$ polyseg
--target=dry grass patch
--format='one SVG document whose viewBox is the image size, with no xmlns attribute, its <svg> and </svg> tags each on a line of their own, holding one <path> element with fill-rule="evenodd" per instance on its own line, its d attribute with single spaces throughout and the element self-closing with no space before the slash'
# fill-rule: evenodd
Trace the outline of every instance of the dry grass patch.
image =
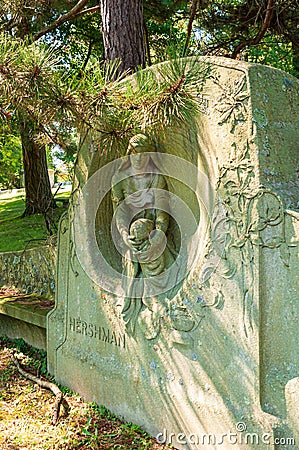
<svg viewBox="0 0 299 450">
<path fill-rule="evenodd" d="M 68 412 L 62 407 L 59 421 L 57 426 L 51 425 L 52 412 L 56 397 L 49 391 L 43 389 L 21 376 L 10 357 L 12 352 L 16 354 L 23 368 L 36 376 L 49 379 L 46 369 L 45 353 L 34 349 L 20 340 L 12 341 L 2 337 L 0 342 L 0 450 L 29 450 L 33 449 L 42 450 L 104 449 L 127 450 L 161 450 L 170 448 L 159 444 L 136 425 L 126 423 L 114 416 L 103 407 L 84 402 L 80 397 L 63 388 L 64 396 L 69 406 Z"/>
</svg>

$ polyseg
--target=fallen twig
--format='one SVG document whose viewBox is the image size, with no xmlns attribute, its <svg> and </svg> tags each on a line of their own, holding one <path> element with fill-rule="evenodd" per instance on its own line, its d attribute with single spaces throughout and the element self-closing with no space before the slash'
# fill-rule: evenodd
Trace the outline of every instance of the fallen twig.
<svg viewBox="0 0 299 450">
<path fill-rule="evenodd" d="M 0 291 L 0 297 L 4 297 L 8 299 L 12 299 L 9 301 L 17 301 L 19 299 L 29 299 L 36 298 L 36 296 L 31 294 L 9 294 L 1 293 Z"/>
<path fill-rule="evenodd" d="M 53 309 L 55 302 L 52 300 L 40 299 L 32 301 L 26 301 L 18 300 L 18 298 L 13 301 L 17 303 L 18 304 L 28 306 L 39 306 L 39 309 Z"/>
<path fill-rule="evenodd" d="M 17 368 L 20 374 L 31 381 L 37 384 L 41 387 L 52 391 L 56 398 L 52 414 L 52 425 L 57 425 L 59 417 L 60 407 L 62 403 L 66 411 L 69 409 L 68 405 L 61 391 L 56 384 L 48 381 L 42 380 L 38 378 L 32 374 L 27 372 L 21 367 L 19 362 L 15 355 L 10 355 L 11 359 Z"/>
<path fill-rule="evenodd" d="M 34 294 L 10 294 L 6 293 L 6 294 L 2 293 L 0 289 L 0 299 L 3 298 L 11 303 L 16 303 L 20 305 L 31 306 L 38 306 L 40 310 L 41 309 L 47 309 L 49 310 L 53 308 L 55 304 L 54 300 L 50 299 L 46 299 L 38 296 Z"/>
</svg>

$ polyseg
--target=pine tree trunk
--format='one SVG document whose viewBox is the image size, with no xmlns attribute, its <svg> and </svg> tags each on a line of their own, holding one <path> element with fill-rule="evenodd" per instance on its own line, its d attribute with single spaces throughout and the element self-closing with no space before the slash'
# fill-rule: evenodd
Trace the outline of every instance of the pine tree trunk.
<svg viewBox="0 0 299 450">
<path fill-rule="evenodd" d="M 144 37 L 143 14 L 142 0 L 101 0 L 101 10 L 103 33 L 103 38 L 105 54 L 105 59 L 113 61 L 117 59 L 121 59 L 121 64 L 117 73 L 121 73 L 127 70 L 131 72 L 139 66 L 145 68 L 145 52 Z"/>
<path fill-rule="evenodd" d="M 24 172 L 24 180 L 26 196 L 26 207 L 23 216 L 39 213 L 43 214 L 44 216 L 54 208 L 56 207 L 54 199 L 52 194 L 48 172 L 45 145 L 42 145 L 34 140 L 34 124 L 28 119 L 22 119 L 20 122 L 20 132 L 22 145 Z"/>
</svg>

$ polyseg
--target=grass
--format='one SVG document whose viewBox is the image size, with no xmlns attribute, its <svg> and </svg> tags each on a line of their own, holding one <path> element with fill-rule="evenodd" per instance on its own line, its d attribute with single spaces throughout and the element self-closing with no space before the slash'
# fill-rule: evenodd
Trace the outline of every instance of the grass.
<svg viewBox="0 0 299 450">
<path fill-rule="evenodd" d="M 20 339 L 12 340 L 2 336 L 0 341 L 0 450 L 25 449 L 50 450 L 102 449 L 129 450 L 165 450 L 171 448 L 160 444 L 137 425 L 125 422 L 114 415 L 103 406 L 99 406 L 94 403 L 86 403 L 78 396 L 66 388 L 60 387 L 70 408 L 67 414 L 64 410 L 57 426 L 51 426 L 51 416 L 54 403 L 54 397 L 52 393 L 37 386 L 20 375 L 10 358 L 11 351 L 16 354 L 24 369 L 37 376 L 52 380 L 46 369 L 46 353 L 33 348 Z"/>
<path fill-rule="evenodd" d="M 39 214 L 22 218 L 21 216 L 25 208 L 24 192 L 15 194 L 2 194 L 0 197 L 0 252 L 5 252 L 22 250 L 26 248 L 30 248 L 38 246 L 46 240 L 48 236 L 48 234 L 43 216 Z M 62 206 L 62 202 L 58 202 L 58 208 L 54 211 L 53 220 L 54 224 L 58 224 L 59 218 L 65 210 L 65 206 Z M 58 192 L 59 199 L 68 198 L 70 191 Z"/>
<path fill-rule="evenodd" d="M 8 197 L 6 196 L 0 197 L 0 222 L 1 222 L 7 219 L 11 219 L 15 217 L 20 216 L 23 212 L 25 208 L 25 200 L 23 194 L 16 194 L 16 195 L 12 197 Z"/>
</svg>

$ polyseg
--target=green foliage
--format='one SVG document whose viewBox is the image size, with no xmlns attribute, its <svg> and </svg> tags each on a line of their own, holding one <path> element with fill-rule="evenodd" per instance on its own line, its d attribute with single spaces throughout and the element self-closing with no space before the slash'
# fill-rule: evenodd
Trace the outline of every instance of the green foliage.
<svg viewBox="0 0 299 450">
<path fill-rule="evenodd" d="M 103 46 L 100 15 L 98 14 L 88 14 L 65 24 L 59 28 L 59 52 L 64 63 L 70 70 L 84 70 L 87 65 L 90 61 L 92 56 L 93 64 L 98 65 L 103 59 L 104 51 Z M 99 3 L 90 1 L 89 6 L 93 6 L 92 3 L 97 4 Z"/>
<path fill-rule="evenodd" d="M 77 105 L 73 106 L 77 86 L 80 81 L 77 75 L 70 74 L 66 75 L 56 53 L 52 50 L 34 43 L 29 45 L 27 41 L 14 39 L 1 34 L 0 39 L 2 50 L 0 57 L 0 108 L 2 123 L 4 127 L 25 117 L 30 117 L 35 126 L 33 133 L 36 142 L 47 146 L 47 157 L 49 166 L 52 167 L 52 157 L 50 149 L 57 142 L 66 153 L 66 158 L 70 164 L 75 151 L 74 132 L 74 110 Z M 11 180 L 11 184 L 16 184 L 12 175 L 16 172 L 19 176 L 21 161 L 21 148 L 20 139 L 14 136 L 8 137 L 3 135 L 0 139 L 0 157 L 3 161 L 0 180 L 0 184 L 8 186 L 7 180 Z"/>
<path fill-rule="evenodd" d="M 99 418 L 106 418 L 113 421 L 118 420 L 117 416 L 116 416 L 109 411 L 106 407 L 102 405 L 98 405 L 94 402 L 91 402 L 89 406 L 91 411 Z"/>
<path fill-rule="evenodd" d="M 27 343 L 21 338 L 14 339 L 8 338 L 4 336 L 0 336 L 0 347 L 12 348 L 18 351 L 18 352 L 26 354 L 26 365 L 28 365 L 32 368 L 39 372 L 39 374 L 46 375 L 48 374 L 47 369 L 47 365 L 46 352 L 41 349 L 37 349 L 33 347 Z"/>
<path fill-rule="evenodd" d="M 193 40 L 193 52 L 199 54 L 238 57 L 246 60 L 270 65 L 287 71 L 297 76 L 299 75 L 299 33 L 298 29 L 299 11 L 297 2 L 293 0 L 275 0 L 270 8 L 268 0 L 257 1 L 253 0 L 218 0 L 214 1 L 206 0 L 200 3 L 193 28 L 197 33 L 198 38 L 197 43 Z"/>
<path fill-rule="evenodd" d="M 161 16 L 159 19 L 154 16 L 147 19 L 147 29 L 149 37 L 149 41 L 151 57 L 151 63 L 154 64 L 176 57 L 182 56 L 183 51 L 187 34 L 186 18 L 187 14 L 181 11 L 175 13 L 170 17 L 165 18 L 165 20 L 161 20 Z"/>
<path fill-rule="evenodd" d="M 131 423 L 126 423 L 112 413 L 106 408 L 103 406 L 92 403 L 89 405 L 90 415 L 85 425 L 82 430 L 82 434 L 86 436 L 84 442 L 85 447 L 95 449 L 99 448 L 122 449 L 148 449 L 153 448 L 153 439 L 138 425 Z M 103 431 L 101 425 L 104 420 L 109 421 L 110 426 Z"/>
<path fill-rule="evenodd" d="M 2 54 L 2 71 L 0 59 L 0 100 L 4 104 L 10 102 L 9 106 L 17 115 L 21 109 L 22 114 L 31 115 L 39 125 L 40 133 L 47 137 L 51 134 L 52 139 L 61 143 L 62 148 L 67 147 L 63 142 L 63 133 L 68 137 L 75 127 L 79 132 L 89 129 L 95 130 L 95 143 L 108 151 L 113 147 L 121 154 L 131 135 L 139 131 L 149 131 L 159 134 L 168 127 L 191 122 L 198 107 L 196 99 L 204 79 L 208 74 L 203 64 L 196 59 L 190 60 L 174 59 L 168 64 L 161 64 L 154 70 L 138 71 L 135 78 L 124 78 L 125 74 L 115 80 L 115 74 L 118 67 L 117 62 L 89 67 L 83 72 L 71 71 L 67 74 L 62 72 L 56 56 L 53 52 L 31 43 L 29 47 L 20 42 L 21 49 L 16 50 L 15 41 L 2 36 L 5 50 Z M 42 81 L 46 77 L 46 82 Z"/>
<path fill-rule="evenodd" d="M 171 64 L 161 64 L 153 70 L 138 71 L 135 78 L 115 79 L 117 64 L 98 63 L 102 50 L 98 32 L 99 21 L 93 16 L 84 16 L 71 23 L 65 24 L 50 37 L 60 42 L 59 54 L 43 45 L 21 41 L 2 35 L 0 42 L 2 49 L 0 60 L 0 102 L 3 120 L 7 120 L 8 113 L 17 116 L 24 114 L 31 117 L 37 123 L 38 139 L 59 144 L 65 153 L 65 161 L 69 163 L 73 161 L 76 145 L 73 132 L 93 131 L 94 143 L 101 151 L 108 151 L 112 148 L 122 155 L 132 134 L 141 131 L 159 135 L 169 127 L 191 123 L 198 106 L 196 99 L 202 82 L 208 74 L 198 60 L 181 61 L 178 56 L 184 47 L 190 3 L 186 1 L 172 2 L 165 0 L 153 0 L 144 4 L 145 15 L 153 59 L 157 61 L 164 59 L 167 53 Z M 200 40 L 191 40 L 192 53 L 229 54 L 244 40 L 250 43 L 258 31 L 264 18 L 265 8 L 258 10 L 251 0 L 220 0 L 213 2 L 207 0 L 200 2 L 198 15 L 194 27 L 199 29 Z M 258 46 L 246 46 L 242 53 L 250 61 L 275 65 L 292 72 L 290 53 L 293 49 L 287 41 L 279 45 L 275 33 L 273 23 Z M 56 10 L 57 6 L 54 2 L 44 8 L 52 8 L 52 13 L 47 15 L 49 22 L 67 8 L 66 4 Z M 284 15 L 290 22 L 287 26 L 292 27 L 290 8 L 288 4 Z M 66 47 L 59 40 L 63 35 L 66 39 Z M 172 57 L 174 45 L 176 49 L 176 58 Z M 285 54 L 286 58 L 281 58 L 281 52 Z"/>
<path fill-rule="evenodd" d="M 279 42 L 279 40 L 275 40 L 273 36 L 263 40 L 263 42 L 259 45 L 250 47 L 245 53 L 246 59 L 250 62 L 268 65 L 272 66 L 285 71 L 294 75 L 294 76 L 298 76 L 299 74 L 295 68 L 293 62 L 292 47 L 290 43 Z"/>
<path fill-rule="evenodd" d="M 172 2 L 166 0 L 153 0 L 144 5 L 145 15 L 153 56 L 156 61 L 165 58 L 167 44 L 167 51 L 172 63 L 168 65 L 160 65 L 153 71 L 148 70 L 137 73 L 135 81 L 118 79 L 114 80 L 118 64 L 99 64 L 100 48 L 98 33 L 99 21 L 93 16 L 84 16 L 74 22 L 66 24 L 52 35 L 67 38 L 67 47 L 60 46 L 60 56 L 42 45 L 21 41 L 2 35 L 0 41 L 2 48 L 0 59 L 0 103 L 5 121 L 8 110 L 17 115 L 22 114 L 29 115 L 36 121 L 39 134 L 36 139 L 58 143 L 66 153 L 66 162 L 72 161 L 75 150 L 74 128 L 80 133 L 91 128 L 94 132 L 95 145 L 102 151 L 115 148 L 121 155 L 131 135 L 141 130 L 160 134 L 168 127 L 192 120 L 197 107 L 196 97 L 199 93 L 201 81 L 207 75 L 199 61 L 184 63 L 172 53 L 175 45 L 177 56 L 184 46 L 190 4 L 186 1 Z M 219 0 L 213 3 L 207 0 L 200 3 L 196 25 L 200 31 L 202 39 L 198 44 L 193 38 L 193 51 L 201 54 L 204 48 L 209 53 L 229 54 L 242 39 L 253 39 L 263 17 L 253 7 L 250 17 L 248 9 L 252 2 L 243 0 Z M 270 36 L 265 36 L 263 45 L 248 47 L 245 53 L 247 60 L 273 64 L 291 71 L 290 58 L 286 67 L 279 56 L 278 48 L 288 53 L 290 49 L 288 44 L 279 45 L 270 44 Z M 56 13 L 64 11 L 63 6 L 53 13 L 57 5 L 51 5 L 52 14 L 48 15 L 48 20 L 52 20 Z M 87 55 L 82 64 L 82 54 Z M 98 51 L 94 51 L 94 45 L 98 45 Z M 245 26 L 244 17 L 248 18 Z"/>
<path fill-rule="evenodd" d="M 56 77 L 58 65 L 58 61 L 57 57 L 53 51 L 34 44 L 29 45 L 25 40 L 21 40 L 9 38 L 3 34 L 0 37 L 1 52 L 0 59 L 0 104 L 3 115 L 5 119 L 9 110 L 11 114 L 24 114 L 32 117 L 38 117 L 39 110 L 47 111 L 47 104 L 51 95 L 54 81 Z"/>
<path fill-rule="evenodd" d="M 5 189 L 20 187 L 20 175 L 22 167 L 22 151 L 20 139 L 19 137 L 6 133 L 8 134 L 0 135 L 0 188 Z"/>
<path fill-rule="evenodd" d="M 162 134 L 170 127 L 190 124 L 199 108 L 197 97 L 202 87 L 204 79 L 209 75 L 210 68 L 195 58 L 191 60 L 181 59 L 174 59 L 168 64 L 161 64 L 153 70 L 138 71 L 134 76 L 112 83 L 101 75 L 98 80 L 96 93 L 91 93 L 85 105 L 86 109 L 84 116 L 88 118 L 88 125 L 98 132 L 94 139 L 99 148 L 108 151 L 112 148 L 121 154 L 125 151 L 129 138 L 134 134 L 141 131 L 150 133 L 157 136 Z"/>
<path fill-rule="evenodd" d="M 0 60 L 0 105 L 4 114 L 11 109 L 16 112 L 22 111 L 34 118 L 39 124 L 41 136 L 50 135 L 52 140 L 59 143 L 68 153 L 68 138 L 75 124 L 80 130 L 87 126 L 107 135 L 105 141 L 114 139 L 113 145 L 131 130 L 146 128 L 147 119 L 143 117 L 143 124 L 139 112 L 142 107 L 132 100 L 134 111 L 122 104 L 119 82 L 111 84 L 112 74 L 107 72 L 115 71 L 115 67 L 99 64 L 103 51 L 99 16 L 91 14 L 83 16 L 64 24 L 47 36 L 47 45 L 55 43 L 58 48 L 59 57 L 43 45 L 24 42 L 2 35 L 0 41 L 2 49 Z M 191 52 L 203 54 L 230 54 L 239 43 L 247 39 L 249 44 L 260 28 L 265 16 L 265 1 L 259 6 L 252 0 L 218 0 L 214 2 L 206 0 L 199 3 L 197 18 L 193 28 L 199 30 L 200 40 L 191 39 Z M 152 60 L 156 62 L 173 56 L 173 48 L 176 47 L 176 55 L 180 55 L 185 43 L 190 2 L 186 1 L 152 0 L 144 3 L 144 12 L 150 44 Z M 298 13 L 291 2 L 277 1 L 275 15 L 269 27 L 269 32 L 258 46 L 249 46 L 242 52 L 248 60 L 271 64 L 292 72 L 290 40 L 290 30 L 292 30 L 292 42 L 295 42 L 297 33 L 293 29 Z M 165 118 L 168 122 L 171 114 L 182 116 L 187 105 L 185 89 L 178 89 L 178 95 L 167 95 L 167 86 L 158 80 L 159 88 L 154 88 L 154 82 L 147 80 L 147 98 L 143 97 L 148 108 L 145 113 L 151 116 L 150 123 L 154 123 L 153 116 L 157 119 Z M 30 0 L 26 11 L 21 8 L 18 1 L 9 2 L 5 0 L 0 10 L 0 16 L 7 17 L 14 12 L 27 17 L 33 32 L 45 26 L 69 9 L 69 2 L 44 1 L 39 5 Z M 279 41 L 273 37 L 278 35 L 276 18 L 279 12 L 285 20 L 283 24 L 281 45 L 276 45 Z M 169 78 L 168 93 L 174 94 L 174 87 L 182 74 L 176 73 L 177 77 Z M 96 1 L 91 1 L 88 6 L 98 5 Z M 117 107 L 124 107 L 123 111 L 117 112 Z M 142 97 L 135 89 L 134 95 Z M 286 58 L 280 58 L 282 52 Z M 107 121 L 102 117 L 107 114 Z"/>
<path fill-rule="evenodd" d="M 63 83 L 62 76 L 69 68 L 84 69 L 92 52 L 94 56 L 98 58 L 102 57 L 102 39 L 100 29 L 101 25 L 98 14 L 87 14 L 82 16 L 74 13 L 68 16 L 70 20 L 66 22 L 54 22 L 73 9 L 76 3 L 68 0 L 28 0 L 24 2 L 17 0 L 2 0 L 0 6 L 0 30 L 2 34 L 0 40 L 1 51 L 0 60 L 0 113 L 2 120 L 10 120 L 12 116 L 19 124 L 24 118 L 29 117 L 35 125 L 31 138 L 35 140 L 35 144 L 41 148 L 46 144 L 58 143 L 69 154 L 75 152 L 68 145 L 68 128 L 73 133 L 69 119 L 68 109 L 64 108 L 60 101 L 60 108 L 56 108 L 60 100 L 56 95 L 55 107 L 52 111 L 53 95 L 58 94 Z M 51 48 L 59 53 L 59 59 L 62 64 L 58 66 L 53 55 Z M 96 0 L 89 0 L 86 9 L 99 4 Z M 60 123 L 58 115 L 67 112 L 63 119 L 64 124 Z M 27 192 L 27 206 L 33 200 Z M 64 87 L 61 92 L 68 94 Z M 39 38 L 38 43 L 31 43 Z M 72 163 L 70 157 L 67 164 Z M 54 28 L 48 28 L 54 23 Z M 25 185 L 28 192 L 27 180 Z M 57 87 L 56 91 L 52 88 Z"/>
</svg>

